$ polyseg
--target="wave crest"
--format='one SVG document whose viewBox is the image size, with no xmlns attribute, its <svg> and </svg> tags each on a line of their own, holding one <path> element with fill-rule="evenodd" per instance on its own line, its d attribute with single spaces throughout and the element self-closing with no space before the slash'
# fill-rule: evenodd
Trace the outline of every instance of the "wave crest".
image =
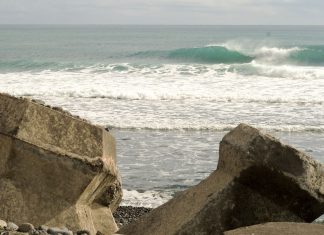
<svg viewBox="0 0 324 235">
<path fill-rule="evenodd" d="M 210 47 L 192 48 L 187 48 L 177 49 L 169 52 L 168 58 L 186 61 L 186 60 L 195 62 L 212 63 L 222 63 L 226 64 L 239 63 L 248 63 L 252 61 L 254 57 L 241 53 L 237 51 L 227 49 L 226 47 L 216 46 L 208 46 Z"/>
<path fill-rule="evenodd" d="M 132 57 L 153 58 L 167 59 L 168 60 L 182 62 L 191 62 L 205 64 L 223 64 L 244 63 L 248 63 L 253 61 L 254 57 L 241 53 L 241 52 L 229 49 L 223 46 L 206 46 L 204 47 L 180 48 L 172 50 L 162 51 L 144 51 L 133 54 Z"/>
<path fill-rule="evenodd" d="M 140 51 L 123 58 L 126 60 L 131 59 L 144 59 L 143 63 L 130 66 L 129 63 L 112 64 L 92 63 L 79 63 L 51 61 L 23 60 L 19 60 L 5 61 L 0 59 L 0 71 L 5 72 L 15 72 L 30 71 L 34 72 L 45 71 L 56 71 L 79 72 L 89 71 L 93 73 L 102 73 L 111 72 L 130 73 L 134 71 L 146 71 L 145 68 L 154 69 L 159 69 L 162 64 L 178 64 L 179 66 L 183 64 L 202 65 L 208 66 L 215 65 L 249 65 L 255 63 L 266 65 L 282 65 L 313 66 L 324 66 L 324 46 L 284 47 L 273 47 L 263 46 L 250 49 L 243 46 L 234 46 L 230 44 L 224 44 L 222 45 L 209 45 L 201 47 L 183 48 L 161 51 Z M 160 63 L 156 63 L 152 68 L 152 59 L 157 59 Z"/>
<path fill-rule="evenodd" d="M 286 47 L 271 47 L 265 46 L 257 47 L 252 49 L 244 48 L 244 46 L 235 46 L 225 43 L 226 44 L 214 45 L 209 45 L 202 47 L 184 48 L 162 51 L 143 51 L 130 55 L 134 57 L 150 58 L 165 59 L 173 61 L 200 63 L 203 64 L 239 64 L 248 63 L 255 61 L 266 63 L 277 64 L 315 65 L 313 66 L 324 65 L 324 46 Z"/>
</svg>

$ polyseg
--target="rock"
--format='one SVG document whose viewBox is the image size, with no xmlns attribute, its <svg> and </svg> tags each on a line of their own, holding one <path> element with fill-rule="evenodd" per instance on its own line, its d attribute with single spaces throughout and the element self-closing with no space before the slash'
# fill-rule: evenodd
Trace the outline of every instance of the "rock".
<svg viewBox="0 0 324 235">
<path fill-rule="evenodd" d="M 0 220 L 0 229 L 2 229 L 6 227 L 7 225 L 6 221 L 2 220 Z"/>
<path fill-rule="evenodd" d="M 73 235 L 73 232 L 65 228 L 62 228 L 52 227 L 48 229 L 47 232 L 48 234 L 55 235 L 61 234 L 62 235 Z"/>
<path fill-rule="evenodd" d="M 36 229 L 30 234 L 33 235 L 47 235 L 48 234 L 47 231 Z"/>
<path fill-rule="evenodd" d="M 224 235 L 249 235 L 253 234 L 280 235 L 278 234 L 287 235 L 315 235 L 324 234 L 324 225 L 316 224 L 298 223 L 279 222 L 275 223 L 269 223 L 257 225 L 246 227 L 240 228 L 233 230 L 225 232 Z"/>
<path fill-rule="evenodd" d="M 112 217 L 112 213 L 120 203 L 122 194 L 120 177 L 116 166 L 115 151 L 115 141 L 112 135 L 101 127 L 93 125 L 87 122 L 59 109 L 54 110 L 38 103 L 25 99 L 12 97 L 4 94 L 0 94 L 0 203 L 0 218 L 6 218 L 21 223 L 28 221 L 34 224 L 45 224 L 49 226 L 57 226 L 66 225 L 73 230 L 88 229 L 93 235 L 99 230 L 107 234 L 117 231 L 117 226 Z"/>
<path fill-rule="evenodd" d="M 40 225 L 38 229 L 43 231 L 47 231 L 49 228 L 49 227 L 45 225 L 41 225 L 41 227 Z"/>
<path fill-rule="evenodd" d="M 48 234 L 47 231 L 41 230 L 37 230 L 38 234 L 39 235 L 47 235 Z"/>
<path fill-rule="evenodd" d="M 35 229 L 33 225 L 29 223 L 24 223 L 20 225 L 19 226 L 18 231 L 20 232 L 24 232 L 28 233 L 33 231 Z"/>
<path fill-rule="evenodd" d="M 2 234 L 5 235 L 30 235 L 28 233 L 24 233 L 16 231 L 7 231 L 7 234 Z"/>
<path fill-rule="evenodd" d="M 90 235 L 90 231 L 86 230 L 80 230 L 79 232 L 78 230 L 76 234 L 79 235 Z M 99 232 L 95 233 L 98 234 L 98 233 Z"/>
<path fill-rule="evenodd" d="M 45 233 L 45 231 L 39 231 L 35 229 L 31 231 L 30 230 L 29 235 L 40 235 L 41 233 L 41 232 Z M 46 233 L 46 234 L 47 234 L 48 233 Z"/>
<path fill-rule="evenodd" d="M 311 222 L 324 213 L 324 168 L 322 164 L 315 161 L 302 152 L 282 143 L 276 139 L 252 127 L 241 124 L 225 136 L 220 144 L 220 153 L 218 167 L 209 177 L 197 185 L 183 192 L 176 195 L 173 199 L 140 218 L 136 222 L 122 227 L 118 232 L 124 234 L 140 235 L 152 234 L 156 235 L 169 234 L 183 235 L 188 234 L 221 234 L 225 231 L 258 223 L 287 221 L 294 222 Z"/>
<path fill-rule="evenodd" d="M 44 101 L 37 99 L 31 99 L 32 102 L 38 103 L 42 105 L 46 105 Z"/>
<path fill-rule="evenodd" d="M 19 227 L 14 223 L 12 222 L 8 222 L 6 228 L 4 228 L 8 231 L 17 231 Z"/>
<path fill-rule="evenodd" d="M 69 230 L 67 231 L 65 231 L 61 234 L 64 235 L 73 235 L 73 232 Z"/>
</svg>

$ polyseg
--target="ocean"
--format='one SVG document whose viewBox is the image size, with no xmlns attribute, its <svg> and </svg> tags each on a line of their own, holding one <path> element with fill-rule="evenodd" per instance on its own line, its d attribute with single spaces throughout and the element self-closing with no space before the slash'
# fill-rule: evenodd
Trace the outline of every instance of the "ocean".
<svg viewBox="0 0 324 235">
<path fill-rule="evenodd" d="M 123 181 L 124 195 L 123 205 L 155 207 L 169 200 L 175 193 L 198 183 L 217 168 L 219 142 L 226 133 L 242 122 L 255 126 L 306 152 L 318 160 L 324 162 L 324 26 L 92 26 L 0 25 L 0 92 L 42 100 L 53 106 L 60 106 L 74 114 L 109 128 L 117 140 L 117 159 Z"/>
</svg>

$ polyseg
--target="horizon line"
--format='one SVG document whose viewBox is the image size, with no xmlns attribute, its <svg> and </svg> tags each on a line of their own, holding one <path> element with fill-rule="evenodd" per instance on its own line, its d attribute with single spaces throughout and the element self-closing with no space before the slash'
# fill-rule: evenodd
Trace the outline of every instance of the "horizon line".
<svg viewBox="0 0 324 235">
<path fill-rule="evenodd" d="M 74 23 L 70 24 L 62 23 L 14 23 L 0 23 L 0 26 L 9 26 L 13 25 L 22 26 L 52 26 L 324 26 L 324 24 L 131 24 L 133 23 L 127 24 L 115 24 L 95 23 L 85 23 L 87 24 L 79 23 Z"/>
</svg>

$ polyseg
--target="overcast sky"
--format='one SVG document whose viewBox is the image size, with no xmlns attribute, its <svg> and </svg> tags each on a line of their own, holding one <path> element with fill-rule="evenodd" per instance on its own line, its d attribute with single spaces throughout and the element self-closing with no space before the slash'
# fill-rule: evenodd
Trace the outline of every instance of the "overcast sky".
<svg viewBox="0 0 324 235">
<path fill-rule="evenodd" d="M 266 24 L 297 25 L 301 24 L 324 25 L 324 0 L 105 0 L 0 0 L 0 24 L 205 24 L 209 25 L 240 24 Z"/>
</svg>

